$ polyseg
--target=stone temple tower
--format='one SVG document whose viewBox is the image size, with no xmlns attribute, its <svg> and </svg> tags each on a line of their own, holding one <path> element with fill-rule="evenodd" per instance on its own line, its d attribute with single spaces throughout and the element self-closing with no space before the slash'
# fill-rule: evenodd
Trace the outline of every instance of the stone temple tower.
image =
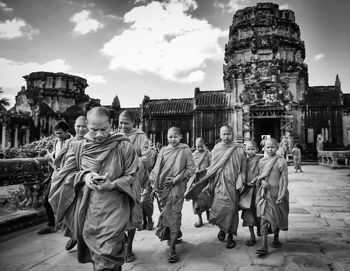
<svg viewBox="0 0 350 271">
<path fill-rule="evenodd" d="M 268 3 L 259 3 L 255 6 L 239 10 L 235 13 L 229 33 L 229 40 L 225 47 L 225 63 L 223 69 L 223 77 L 225 89 L 232 90 L 233 104 L 234 108 L 233 117 L 234 132 L 238 141 L 254 139 L 259 142 L 264 134 L 275 138 L 279 141 L 284 134 L 292 136 L 301 143 L 299 137 L 303 130 L 303 119 L 301 107 L 305 91 L 308 87 L 308 71 L 307 66 L 304 62 L 305 56 L 305 46 L 300 37 L 300 30 L 295 21 L 294 11 L 288 10 L 280 10 L 278 4 Z"/>
</svg>

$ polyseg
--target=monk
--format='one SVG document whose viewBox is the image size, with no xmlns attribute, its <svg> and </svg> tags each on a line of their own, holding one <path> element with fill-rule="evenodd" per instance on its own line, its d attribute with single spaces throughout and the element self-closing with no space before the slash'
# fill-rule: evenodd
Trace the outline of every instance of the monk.
<svg viewBox="0 0 350 271">
<path fill-rule="evenodd" d="M 245 146 L 245 151 L 247 155 L 247 170 L 246 179 L 247 183 L 244 192 L 239 197 L 246 197 L 250 204 L 250 207 L 247 209 L 243 209 L 242 211 L 243 227 L 249 227 L 250 235 L 250 239 L 247 240 L 246 243 L 247 246 L 252 246 L 256 243 L 256 239 L 254 231 L 254 227 L 257 227 L 257 235 L 261 237 L 260 230 L 260 220 L 257 216 L 256 211 L 256 207 L 255 202 L 257 190 L 256 187 L 256 182 L 258 178 L 259 172 L 259 161 L 261 157 L 256 155 L 258 151 L 257 143 L 254 141 L 248 141 Z"/>
<path fill-rule="evenodd" d="M 195 167 L 190 149 L 187 144 L 180 143 L 182 136 L 179 127 L 171 127 L 168 131 L 167 137 L 169 144 L 165 147 L 162 148 L 158 155 L 156 163 L 151 173 L 153 188 L 156 196 L 159 200 L 161 211 L 162 209 L 159 219 L 159 227 L 156 234 L 161 240 L 169 240 L 170 250 L 168 258 L 168 263 L 174 263 L 178 261 L 179 257 L 176 253 L 175 246 L 182 234 L 180 230 L 182 213 L 181 213 L 184 201 L 184 195 L 186 188 L 187 182 L 191 176 L 195 173 Z"/>
<path fill-rule="evenodd" d="M 206 172 L 210 165 L 211 159 L 211 153 L 206 147 L 203 138 L 200 137 L 196 139 L 196 144 L 195 142 L 196 149 L 194 153 L 193 154 L 193 159 L 195 164 L 196 170 L 195 175 L 193 175 L 189 181 L 190 185 L 195 183 L 205 176 Z M 198 208 L 197 204 L 195 200 L 192 200 L 193 209 L 194 213 L 198 216 L 198 220 L 199 221 L 194 224 L 195 227 L 202 227 L 203 224 L 202 213 Z M 207 208 L 206 212 L 207 216 L 207 220 L 209 221 L 209 211 Z"/>
<path fill-rule="evenodd" d="M 280 248 L 281 244 L 279 240 L 279 230 L 288 230 L 289 199 L 288 184 L 288 168 L 286 159 L 275 154 L 278 146 L 276 139 L 270 138 L 265 141 L 264 156 L 259 163 L 259 169 L 260 173 L 257 180 L 259 188 L 256 201 L 257 203 L 257 214 L 261 219 L 262 247 L 258 248 L 256 252 L 259 255 L 268 255 L 267 239 L 267 235 L 273 233 L 274 237 L 272 247 L 276 248 Z"/>
<path fill-rule="evenodd" d="M 125 241 L 124 234 L 128 226 L 132 223 L 132 214 L 136 198 L 132 187 L 136 180 L 137 176 L 139 160 L 135 150 L 128 138 L 120 134 L 110 134 L 111 122 L 109 111 L 103 107 L 95 107 L 87 113 L 88 126 L 89 132 L 82 141 L 72 142 L 72 147 L 68 150 L 64 167 L 56 174 L 55 179 L 64 181 L 56 213 L 57 220 L 62 222 L 72 228 L 78 242 L 77 251 L 79 263 L 92 262 L 94 270 L 120 270 L 125 260 Z"/>
<path fill-rule="evenodd" d="M 55 214 L 56 214 L 57 210 L 58 201 L 60 196 L 62 186 L 62 182 L 54 182 L 54 175 L 63 167 L 66 160 L 66 156 L 67 152 L 73 141 L 83 140 L 85 135 L 88 131 L 87 124 L 87 120 L 85 116 L 79 116 L 75 121 L 74 127 L 75 129 L 76 135 L 68 140 L 54 160 L 53 164 L 56 169 L 53 174 L 53 180 L 51 186 L 49 197 L 49 202 L 52 207 Z M 68 251 L 72 249 L 77 243 L 77 241 L 74 237 L 73 232 L 72 234 L 73 229 L 66 227 L 64 234 L 65 236 L 70 238 L 65 245 L 65 249 Z"/>
<path fill-rule="evenodd" d="M 153 207 L 153 202 L 150 196 L 152 190 L 150 186 L 149 177 L 149 171 L 152 157 L 152 151 L 149 145 L 149 141 L 147 135 L 142 131 L 140 129 L 134 128 L 135 122 L 133 114 L 127 110 L 123 110 L 119 116 L 119 131 L 127 137 L 128 137 L 135 149 L 140 161 L 139 166 L 138 178 L 133 187 L 137 197 L 138 204 L 142 206 L 143 212 L 145 215 L 145 223 L 144 227 L 150 230 L 153 230 L 153 222 L 152 217 L 154 208 Z M 142 217 L 140 217 L 140 221 L 135 225 L 130 225 L 127 232 L 127 247 L 126 262 L 130 262 L 135 261 L 136 257 L 132 250 L 132 247 L 135 234 L 136 228 L 141 228 L 142 221 Z M 142 197 L 140 196 L 142 191 Z"/>
<path fill-rule="evenodd" d="M 221 141 L 217 143 L 212 151 L 212 158 L 211 165 L 207 172 L 206 176 L 204 177 L 186 192 L 186 199 L 197 199 L 198 206 L 202 211 L 210 207 L 210 216 L 209 222 L 215 225 L 219 226 L 220 230 L 218 236 L 219 241 L 224 241 L 227 233 L 226 248 L 233 248 L 237 245 L 233 239 L 233 235 L 237 235 L 237 229 L 239 220 L 238 211 L 238 191 L 241 190 L 246 178 L 246 156 L 242 147 L 233 142 L 233 132 L 231 126 L 224 126 L 220 128 L 220 137 Z"/>
</svg>

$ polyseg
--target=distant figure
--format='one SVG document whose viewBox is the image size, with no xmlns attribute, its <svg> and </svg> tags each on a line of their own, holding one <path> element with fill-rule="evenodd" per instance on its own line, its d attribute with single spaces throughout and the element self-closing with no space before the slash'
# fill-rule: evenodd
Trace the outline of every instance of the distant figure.
<svg viewBox="0 0 350 271">
<path fill-rule="evenodd" d="M 259 163 L 259 177 L 257 181 L 258 187 L 259 187 L 256 200 L 257 208 L 257 214 L 261 219 L 261 233 L 263 237 L 262 247 L 258 248 L 256 252 L 259 255 L 268 255 L 267 238 L 267 234 L 274 233 L 274 238 L 271 246 L 275 248 L 280 248 L 281 244 L 279 240 L 279 230 L 288 230 L 289 199 L 288 184 L 288 168 L 286 159 L 280 156 L 276 155 L 277 145 L 277 140 L 270 138 L 266 140 L 264 152 L 264 156 Z"/>
<path fill-rule="evenodd" d="M 317 138 L 316 147 L 317 151 L 320 152 L 318 151 L 323 151 L 324 147 L 324 139 L 322 134 L 318 134 Z"/>
<path fill-rule="evenodd" d="M 281 141 L 279 145 L 280 148 L 282 148 L 282 153 L 279 154 L 285 158 L 286 158 L 286 156 L 289 150 L 288 149 L 288 141 L 286 136 L 284 134 L 281 139 Z"/>
<path fill-rule="evenodd" d="M 299 144 L 295 144 L 295 145 L 291 152 L 292 152 L 293 156 L 293 160 L 294 164 L 295 172 L 298 172 L 298 169 L 301 172 L 303 172 L 301 168 L 301 158 L 302 160 L 301 153 L 301 148 Z"/>
<path fill-rule="evenodd" d="M 267 138 L 266 136 L 263 136 L 261 141 L 260 142 L 260 146 L 263 151 L 264 145 L 265 147 L 265 142 Z"/>
</svg>

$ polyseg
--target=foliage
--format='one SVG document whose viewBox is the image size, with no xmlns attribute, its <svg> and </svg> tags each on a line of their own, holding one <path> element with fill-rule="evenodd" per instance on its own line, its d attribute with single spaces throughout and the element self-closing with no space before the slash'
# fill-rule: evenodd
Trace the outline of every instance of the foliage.
<svg viewBox="0 0 350 271">
<path fill-rule="evenodd" d="M 33 142 L 25 145 L 18 148 L 13 147 L 11 148 L 6 148 L 4 152 L 4 158 L 25 158 L 42 157 L 46 155 L 47 153 L 52 151 L 55 138 L 52 134 L 51 136 L 42 138 L 42 139 Z"/>
<path fill-rule="evenodd" d="M 10 105 L 10 100 L 8 98 L 4 97 L 0 97 L 0 107 L 4 107 L 4 108 Z M 3 94 L 3 90 L 2 92 L 1 87 L 0 88 L 0 95 Z"/>
</svg>

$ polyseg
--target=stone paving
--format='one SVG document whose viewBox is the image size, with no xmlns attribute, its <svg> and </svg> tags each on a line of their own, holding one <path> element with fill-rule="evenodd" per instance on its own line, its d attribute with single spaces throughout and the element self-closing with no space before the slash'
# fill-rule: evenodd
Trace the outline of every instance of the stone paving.
<svg viewBox="0 0 350 271">
<path fill-rule="evenodd" d="M 304 173 L 294 173 L 293 167 L 289 167 L 290 215 L 290 231 L 281 233 L 282 249 L 269 248 L 270 255 L 266 257 L 258 257 L 255 253 L 257 245 L 248 248 L 244 243 L 249 235 L 248 229 L 240 227 L 238 233 L 236 248 L 228 250 L 217 238 L 218 228 L 206 223 L 203 227 L 198 229 L 193 227 L 195 221 L 190 202 L 185 202 L 183 213 L 183 225 L 184 241 L 176 247 L 180 256 L 180 261 L 175 264 L 167 264 L 168 245 L 164 242 L 160 242 L 155 235 L 156 230 L 137 232 L 135 239 L 134 251 L 137 256 L 136 262 L 124 264 L 123 270 L 150 270 L 176 270 L 180 271 L 191 270 L 197 271 L 230 270 L 244 271 L 311 270 L 350 270 L 350 169 L 344 169 L 334 170 L 320 166 L 303 166 Z M 91 264 L 79 264 L 76 259 L 76 251 L 66 252 L 64 246 L 67 239 L 63 237 L 62 232 L 41 236 L 35 234 L 37 229 L 33 228 L 0 241 L 0 270 L 5 271 L 10 270 L 53 271 L 70 270 L 74 271 L 83 270 L 93 270 Z"/>
</svg>

